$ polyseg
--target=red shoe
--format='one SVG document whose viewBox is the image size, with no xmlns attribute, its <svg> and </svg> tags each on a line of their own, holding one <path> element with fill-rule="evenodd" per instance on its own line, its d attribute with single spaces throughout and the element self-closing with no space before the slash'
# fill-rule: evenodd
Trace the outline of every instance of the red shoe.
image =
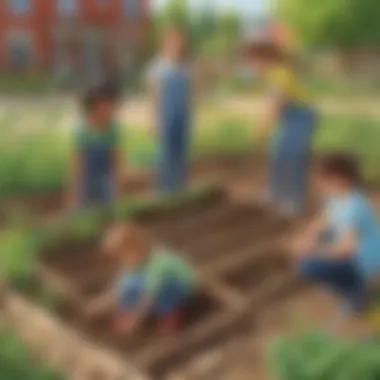
<svg viewBox="0 0 380 380">
<path fill-rule="evenodd" d="M 163 317 L 158 321 L 157 330 L 160 334 L 172 334 L 176 332 L 180 328 L 181 320 L 181 313 L 177 311 L 167 316 Z"/>
</svg>

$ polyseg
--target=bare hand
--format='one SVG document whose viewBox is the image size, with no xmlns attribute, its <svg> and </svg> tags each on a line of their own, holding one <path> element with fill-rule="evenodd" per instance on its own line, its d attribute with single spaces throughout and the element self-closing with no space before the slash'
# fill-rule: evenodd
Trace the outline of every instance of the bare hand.
<svg viewBox="0 0 380 380">
<path fill-rule="evenodd" d="M 118 315 L 114 320 L 114 328 L 118 333 L 131 335 L 132 334 L 136 331 L 137 324 L 137 320 L 134 316 L 126 315 Z"/>
<path fill-rule="evenodd" d="M 304 237 L 299 237 L 293 241 L 292 245 L 291 250 L 294 256 L 298 258 L 306 256 L 315 249 L 315 244 L 314 240 L 307 236 L 302 236 Z"/>
</svg>

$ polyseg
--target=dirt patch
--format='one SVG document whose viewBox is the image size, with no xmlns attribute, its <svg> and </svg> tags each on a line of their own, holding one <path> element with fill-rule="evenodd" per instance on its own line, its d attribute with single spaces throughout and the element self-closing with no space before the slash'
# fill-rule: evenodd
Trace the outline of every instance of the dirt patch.
<svg viewBox="0 0 380 380">
<path fill-rule="evenodd" d="M 260 244 L 277 246 L 272 234 L 278 238 L 287 232 L 289 224 L 285 224 L 272 213 L 253 206 L 243 206 L 231 200 L 227 193 L 220 191 L 195 203 L 180 205 L 168 211 L 157 211 L 144 214 L 137 218 L 137 222 L 160 243 L 177 249 L 179 253 L 190 260 L 199 272 L 200 284 L 196 295 L 183 310 L 182 330 L 174 337 L 161 337 L 154 334 L 152 321 L 148 321 L 140 334 L 132 338 L 119 335 L 112 330 L 113 311 L 111 310 L 95 323 L 84 319 L 82 309 L 92 298 L 105 290 L 114 281 L 118 271 L 115 264 L 104 258 L 99 249 L 99 242 L 74 246 L 67 245 L 53 250 L 45 255 L 44 268 L 62 285 L 61 289 L 66 295 L 66 308 L 62 316 L 74 326 L 96 343 L 110 347 L 132 359 L 143 368 L 155 375 L 164 375 L 197 355 L 208 347 L 214 346 L 234 337 L 245 325 L 243 320 L 250 320 L 260 300 L 276 293 L 289 281 L 289 270 L 285 253 L 278 249 L 271 250 L 260 248 Z"/>
</svg>

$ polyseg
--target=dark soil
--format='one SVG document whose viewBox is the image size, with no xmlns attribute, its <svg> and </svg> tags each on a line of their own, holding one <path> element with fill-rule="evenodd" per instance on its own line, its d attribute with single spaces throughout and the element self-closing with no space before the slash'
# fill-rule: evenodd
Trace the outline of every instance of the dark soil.
<svg viewBox="0 0 380 380">
<path fill-rule="evenodd" d="M 46 253 L 44 265 L 53 273 L 62 278 L 77 292 L 77 300 L 68 300 L 69 304 L 64 317 L 95 341 L 107 345 L 124 353 L 155 374 L 163 374 L 180 363 L 189 359 L 210 345 L 219 344 L 229 337 L 233 337 L 242 326 L 241 321 L 251 313 L 250 304 L 262 291 L 267 291 L 264 281 L 290 272 L 284 252 L 272 249 L 257 250 L 260 244 L 271 244 L 272 236 L 281 237 L 289 230 L 289 224 L 281 221 L 274 214 L 250 205 L 243 206 L 230 200 L 227 194 L 216 193 L 215 196 L 189 206 L 179 206 L 170 211 L 157 212 L 138 218 L 138 223 L 159 242 L 175 249 L 182 255 L 190 260 L 199 271 L 201 279 L 197 295 L 184 307 L 182 328 L 175 338 L 156 336 L 153 329 L 154 323 L 148 321 L 139 335 L 132 337 L 123 337 L 112 330 L 113 311 L 111 310 L 95 323 L 85 319 L 81 310 L 93 297 L 102 293 L 112 284 L 118 271 L 116 265 L 102 256 L 97 243 L 75 246 L 68 245 Z M 236 309 L 232 305 L 237 302 L 234 295 L 242 300 L 241 305 Z"/>
</svg>

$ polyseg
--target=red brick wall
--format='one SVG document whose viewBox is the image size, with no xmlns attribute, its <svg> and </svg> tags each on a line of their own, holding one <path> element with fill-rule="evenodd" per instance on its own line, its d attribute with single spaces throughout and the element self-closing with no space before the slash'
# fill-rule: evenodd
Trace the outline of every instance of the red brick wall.
<svg viewBox="0 0 380 380">
<path fill-rule="evenodd" d="M 7 0 L 0 0 L 0 68 L 4 68 L 6 63 L 6 36 L 9 31 L 15 29 L 27 30 L 30 34 L 36 59 L 36 66 L 40 68 L 49 66 L 53 55 L 52 33 L 53 27 L 59 19 L 59 15 L 56 11 L 55 0 L 30 0 L 31 4 L 31 10 L 30 14 L 24 15 L 13 15 L 7 8 Z M 123 31 L 134 37 L 140 38 L 145 29 L 148 13 L 149 0 L 140 0 L 142 9 L 141 13 L 142 17 L 136 21 L 132 21 L 126 17 L 123 11 L 123 0 L 108 0 L 102 4 L 102 3 L 95 0 L 77 0 L 77 4 L 78 12 L 74 18 L 78 24 L 89 25 L 100 25 L 111 30 L 118 30 Z"/>
</svg>

